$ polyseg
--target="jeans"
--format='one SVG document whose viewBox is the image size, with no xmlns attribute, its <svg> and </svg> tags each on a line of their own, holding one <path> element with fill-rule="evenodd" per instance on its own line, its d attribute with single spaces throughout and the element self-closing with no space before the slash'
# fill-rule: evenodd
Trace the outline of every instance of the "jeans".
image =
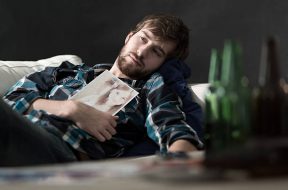
<svg viewBox="0 0 288 190">
<path fill-rule="evenodd" d="M 8 105 L 0 97 L 0 166 L 23 166 L 47 164 L 52 164 L 77 161 L 77 159 L 71 148 L 63 141 L 61 137 L 49 132 L 42 128 L 35 125 L 23 116 L 12 110 L 10 106 Z"/>
</svg>

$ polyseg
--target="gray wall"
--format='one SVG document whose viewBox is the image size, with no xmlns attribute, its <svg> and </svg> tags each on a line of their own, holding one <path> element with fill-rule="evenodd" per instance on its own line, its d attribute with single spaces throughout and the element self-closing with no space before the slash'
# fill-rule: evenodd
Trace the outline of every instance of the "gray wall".
<svg viewBox="0 0 288 190">
<path fill-rule="evenodd" d="M 98 62 L 113 62 L 119 51 L 130 28 L 147 13 L 164 12 L 171 13 L 181 17 L 191 29 L 191 52 L 187 62 L 192 67 L 192 76 L 189 82 L 207 82 L 207 75 L 209 67 L 210 48 L 222 48 L 224 39 L 231 38 L 241 41 L 244 53 L 243 61 L 245 72 L 253 85 L 257 82 L 261 47 L 262 41 L 270 34 L 277 35 L 280 42 L 280 49 L 281 71 L 283 76 L 287 74 L 288 48 L 288 21 L 288 1 L 282 0 L 275 1 L 271 0 L 195 0 L 46 0 L 0 0 L 0 60 L 32 60 L 44 58 L 60 54 L 78 54 L 87 64 L 92 65 Z"/>
</svg>

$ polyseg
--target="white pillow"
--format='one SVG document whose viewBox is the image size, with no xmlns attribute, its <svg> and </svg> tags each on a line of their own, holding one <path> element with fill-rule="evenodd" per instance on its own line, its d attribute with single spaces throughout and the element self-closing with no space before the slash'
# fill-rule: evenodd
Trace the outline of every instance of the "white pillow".
<svg viewBox="0 0 288 190">
<path fill-rule="evenodd" d="M 49 66 L 58 66 L 64 61 L 68 61 L 72 63 L 73 64 L 78 65 L 82 63 L 82 62 L 81 58 L 75 55 L 59 55 L 50 58 L 38 60 L 36 61 L 1 61 L 0 59 L 0 79 L 1 83 L 0 90 L 0 96 L 7 92 L 8 89 L 20 79 L 24 76 L 30 73 L 42 70 L 46 67 Z"/>
<path fill-rule="evenodd" d="M 205 95 L 209 86 L 209 83 L 201 83 L 197 84 L 191 84 L 190 86 L 195 99 L 195 102 L 199 104 L 201 106 L 204 111 L 205 109 Z"/>
</svg>

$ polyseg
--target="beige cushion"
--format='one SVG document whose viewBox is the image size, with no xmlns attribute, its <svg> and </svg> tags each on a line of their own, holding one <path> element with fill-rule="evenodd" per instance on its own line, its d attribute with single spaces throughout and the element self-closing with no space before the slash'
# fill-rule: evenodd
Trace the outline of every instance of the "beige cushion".
<svg viewBox="0 0 288 190">
<path fill-rule="evenodd" d="M 14 84 L 25 75 L 29 74 L 30 73 L 42 70 L 46 67 L 49 66 L 56 66 L 60 65 L 63 61 L 68 61 L 76 65 L 81 64 L 82 62 L 81 58 L 75 55 L 60 55 L 49 58 L 35 61 L 1 61 L 0 59 L 0 79 L 1 83 L 0 90 L 0 96 L 1 96 Z"/>
</svg>

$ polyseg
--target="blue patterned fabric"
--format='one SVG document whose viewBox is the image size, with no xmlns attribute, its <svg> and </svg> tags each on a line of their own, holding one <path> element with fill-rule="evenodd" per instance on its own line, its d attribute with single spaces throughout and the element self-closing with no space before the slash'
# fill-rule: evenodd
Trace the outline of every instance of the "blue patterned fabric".
<svg viewBox="0 0 288 190">
<path fill-rule="evenodd" d="M 44 70 L 24 77 L 15 84 L 4 97 L 4 100 L 15 110 L 26 116 L 29 120 L 50 132 L 60 133 L 63 140 L 76 150 L 87 154 L 92 158 L 117 157 L 122 155 L 126 149 L 148 137 L 158 144 L 161 152 L 166 152 L 170 144 L 179 139 L 185 139 L 194 144 L 200 150 L 203 146 L 194 129 L 185 122 L 186 115 L 181 111 L 181 101 L 164 83 L 163 77 L 159 73 L 155 73 L 143 80 L 135 80 L 121 79 L 140 93 L 117 114 L 119 117 L 116 128 L 117 134 L 113 136 L 111 140 L 101 143 L 95 138 L 85 131 L 79 128 L 71 121 L 56 116 L 41 110 L 34 110 L 28 114 L 25 114 L 33 101 L 39 98 L 58 100 L 65 100 L 72 96 L 105 70 L 111 68 L 112 64 L 98 64 L 93 67 L 89 67 L 84 64 L 76 66 L 68 62 L 64 62 L 58 67 L 48 67 Z"/>
<path fill-rule="evenodd" d="M 202 109 L 199 104 L 196 103 L 193 99 L 193 97 L 190 89 L 187 83 L 187 79 L 189 78 L 191 74 L 191 70 L 186 63 L 178 59 L 172 59 L 167 61 L 160 67 L 159 72 L 163 77 L 165 82 L 173 92 L 177 93 L 177 94 L 181 99 L 183 103 L 183 111 L 185 112 L 186 116 L 186 121 L 196 132 L 201 140 L 203 140 L 204 136 L 203 127 L 203 113 Z"/>
</svg>

